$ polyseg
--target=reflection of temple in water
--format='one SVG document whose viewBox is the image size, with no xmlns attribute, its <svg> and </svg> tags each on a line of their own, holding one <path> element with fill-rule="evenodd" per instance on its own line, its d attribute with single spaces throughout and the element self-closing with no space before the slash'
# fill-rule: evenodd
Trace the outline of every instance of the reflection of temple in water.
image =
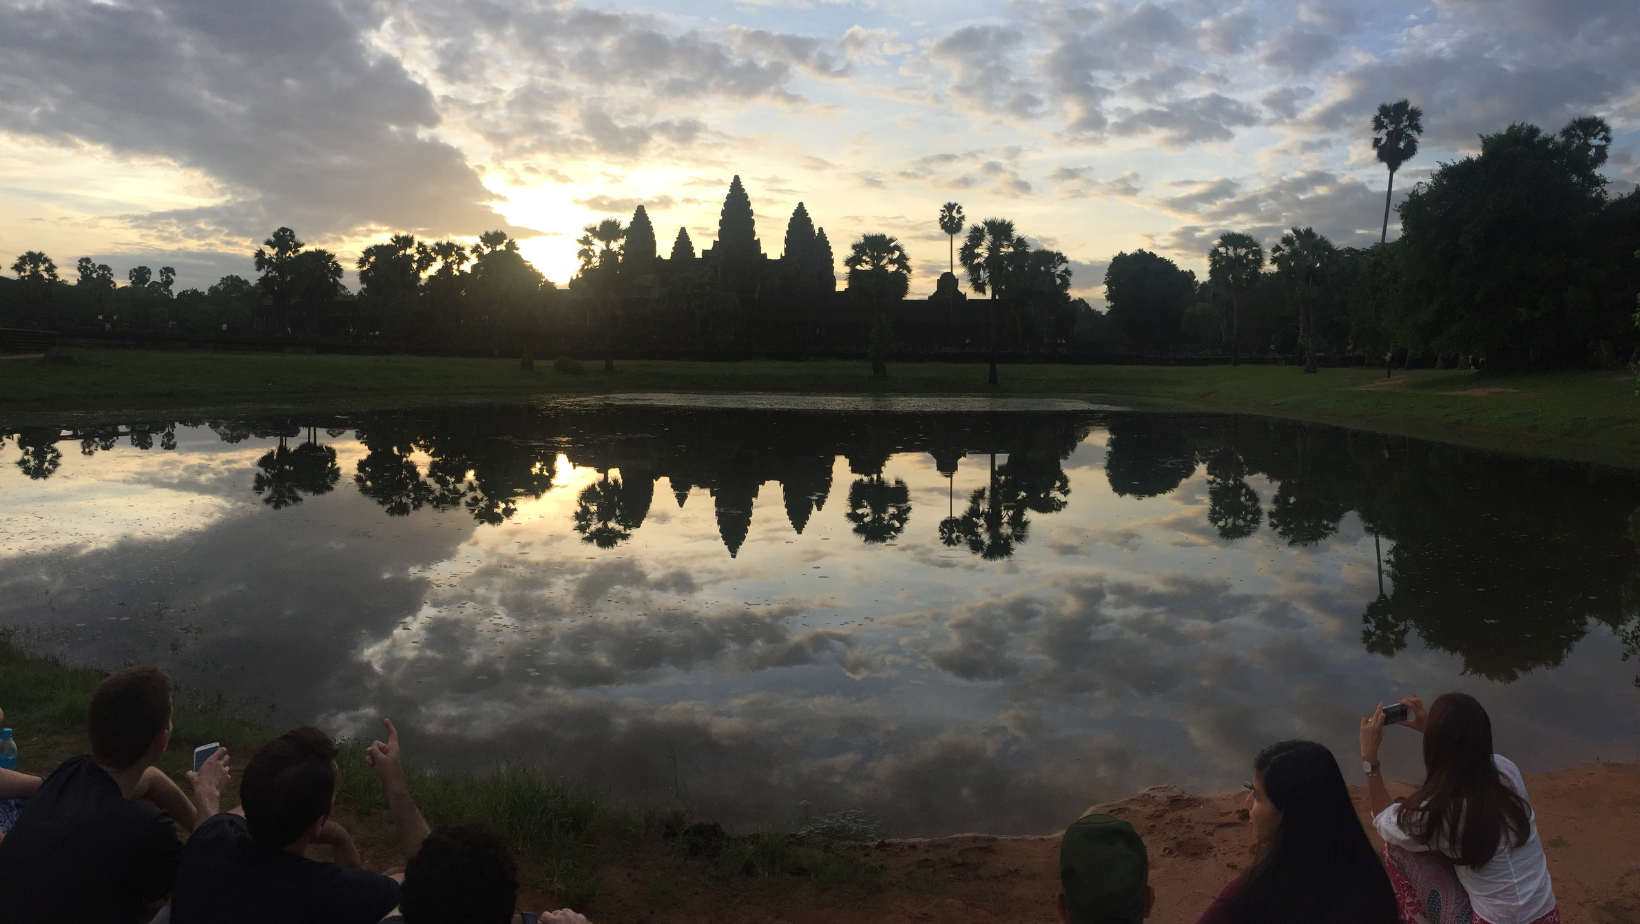
<svg viewBox="0 0 1640 924">
<path fill-rule="evenodd" d="M 1234 415 L 1011 413 L 894 414 L 609 408 L 575 411 L 488 407 L 207 422 L 222 440 L 277 439 L 259 458 L 251 490 L 276 510 L 335 489 L 344 475 L 327 440 L 353 432 L 367 451 L 351 472 L 354 487 L 395 517 L 426 509 L 462 510 L 482 524 L 500 524 L 552 488 L 558 454 L 600 476 L 580 491 L 570 524 L 588 545 L 612 549 L 629 540 L 651 515 L 661 477 L 680 507 L 707 494 L 726 553 L 737 556 L 750 536 L 756 501 L 773 486 L 795 535 L 827 504 L 844 504 L 852 534 L 867 545 L 889 544 L 912 528 L 989 561 L 1010 557 L 1030 538 L 1033 519 L 1053 515 L 1070 503 L 1070 482 L 1061 464 L 1097 425 L 1106 431 L 1104 475 L 1114 495 L 1149 499 L 1173 494 L 1205 467 L 1201 494 L 1177 498 L 1218 542 L 1276 542 L 1326 553 L 1330 543 L 1352 543 L 1369 533 L 1381 553 L 1374 598 L 1360 615 L 1365 649 L 1390 658 L 1409 646 L 1414 631 L 1426 646 L 1459 654 L 1470 672 L 1503 682 L 1561 662 L 1594 623 L 1609 625 L 1631 654 L 1640 654 L 1640 531 L 1630 525 L 1640 501 L 1640 482 L 1624 471 L 1509 456 L 1364 432 Z M 139 449 L 175 450 L 177 428 L 206 422 L 155 422 L 64 429 L 39 426 L 1 434 L 15 443 L 17 469 L 30 479 L 51 479 L 64 462 L 61 444 L 76 444 L 87 457 L 125 443 Z M 947 509 L 936 516 L 913 516 L 911 495 L 886 465 L 892 455 L 925 452 L 948 481 Z M 961 466 L 983 486 L 958 493 L 954 477 Z M 852 482 L 833 485 L 834 462 L 846 458 Z"/>
</svg>

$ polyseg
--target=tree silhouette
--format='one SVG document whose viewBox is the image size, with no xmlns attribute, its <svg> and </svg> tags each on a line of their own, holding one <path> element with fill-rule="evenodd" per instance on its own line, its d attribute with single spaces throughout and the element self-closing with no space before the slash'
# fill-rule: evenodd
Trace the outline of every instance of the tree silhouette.
<svg viewBox="0 0 1640 924">
<path fill-rule="evenodd" d="M 950 271 L 954 276 L 955 258 L 954 237 L 963 230 L 965 219 L 962 206 L 956 202 L 947 202 L 942 207 L 939 219 L 939 228 L 948 235 L 948 245 L 950 264 Z"/>
<path fill-rule="evenodd" d="M 1206 454 L 1207 481 L 1209 501 L 1208 520 L 1222 539 L 1233 541 L 1254 535 L 1262 524 L 1263 512 L 1258 494 L 1244 481 L 1249 471 L 1239 452 L 1234 447 L 1222 447 Z"/>
<path fill-rule="evenodd" d="M 868 544 L 883 544 L 893 540 L 903 533 L 907 525 L 911 509 L 908 487 L 903 480 L 895 479 L 891 485 L 879 474 L 854 481 L 849 491 L 849 508 L 844 517 L 854 526 L 853 532 Z"/>
<path fill-rule="evenodd" d="M 302 494 L 315 495 L 329 493 L 340 479 L 341 473 L 334 447 L 318 445 L 310 432 L 310 439 L 293 448 L 289 448 L 285 436 L 280 436 L 278 445 L 260 458 L 256 464 L 260 470 L 253 480 L 253 492 L 264 497 L 264 503 L 278 510 L 302 502 Z"/>
<path fill-rule="evenodd" d="M 62 455 L 56 444 L 60 431 L 49 428 L 23 429 L 17 434 L 16 442 L 21 454 L 16 464 L 20 471 L 31 480 L 45 480 L 54 475 L 61 465 Z"/>
<path fill-rule="evenodd" d="M 1143 249 L 1131 253 L 1121 252 L 1111 259 L 1104 278 L 1109 317 L 1117 322 L 1131 341 L 1145 345 L 1176 343 L 1183 337 L 1183 318 L 1196 293 L 1196 280 L 1193 272 L 1181 269 L 1171 260 Z"/>
<path fill-rule="evenodd" d="M 971 286 L 976 293 L 990 296 L 990 359 L 987 384 L 997 385 L 997 338 L 995 305 L 1002 276 L 1006 273 L 1008 256 L 1018 243 L 1013 223 L 1007 219 L 989 218 L 970 228 L 959 258 L 968 274 Z"/>
<path fill-rule="evenodd" d="M 606 355 L 603 369 L 606 374 L 615 372 L 613 356 L 613 336 L 616 275 L 620 260 L 620 251 L 614 246 L 626 236 L 627 230 L 616 219 L 606 218 L 596 224 L 584 226 L 583 235 L 577 242 L 580 248 L 577 255 L 581 265 L 580 277 L 593 291 L 594 299 L 600 306 L 604 321 Z"/>
<path fill-rule="evenodd" d="M 407 326 L 420 289 L 421 277 L 437 259 L 433 251 L 408 234 L 394 234 L 388 242 L 370 245 L 364 249 L 356 263 L 361 297 L 380 313 L 381 318 L 393 322 L 392 326 L 402 328 Z"/>
<path fill-rule="evenodd" d="M 1209 253 L 1210 280 L 1222 291 L 1228 294 L 1231 306 L 1230 345 L 1231 365 L 1239 365 L 1239 326 L 1241 297 L 1257 283 L 1264 261 L 1264 252 L 1258 241 L 1249 235 L 1237 232 L 1224 232 Z"/>
<path fill-rule="evenodd" d="M 354 483 L 361 494 L 383 507 L 389 516 L 407 516 L 412 512 L 432 503 L 434 492 L 432 486 L 422 479 L 419 469 L 406 451 L 397 446 L 383 446 L 372 450 L 357 462 Z"/>
<path fill-rule="evenodd" d="M 1388 167 L 1388 179 L 1383 224 L 1381 232 L 1381 244 L 1387 240 L 1387 225 L 1390 209 L 1394 175 L 1401 165 L 1416 155 L 1423 128 L 1421 121 L 1423 111 L 1404 98 L 1396 102 L 1381 104 L 1372 119 L 1371 125 L 1374 135 L 1372 143 L 1376 158 Z"/>
<path fill-rule="evenodd" d="M 625 476 L 611 480 L 607 469 L 598 481 L 588 485 L 578 495 L 577 506 L 572 516 L 575 531 L 582 536 L 583 541 L 603 549 L 612 548 L 630 538 L 633 531 L 640 527 L 647 514 L 653 493 L 653 480 L 646 478 L 630 479 Z"/>
<path fill-rule="evenodd" d="M 1106 450 L 1106 476 L 1112 491 L 1118 495 L 1145 498 L 1164 495 L 1173 491 L 1194 474 L 1197 466 L 1195 450 L 1176 418 L 1163 415 L 1141 414 L 1122 414 L 1110 421 Z"/>
<path fill-rule="evenodd" d="M 949 547 L 964 546 L 987 562 L 1010 558 L 1017 545 L 1026 540 L 1029 525 L 1024 505 L 1004 505 L 995 460 L 995 452 L 991 452 L 989 485 L 972 491 L 964 513 L 954 518 L 948 518 L 940 524 L 939 533 L 942 543 Z"/>
<path fill-rule="evenodd" d="M 27 251 L 17 257 L 11 266 L 12 270 L 24 284 L 37 313 L 41 310 L 50 293 L 50 284 L 58 282 L 57 267 L 48 255 L 39 251 Z"/>
<path fill-rule="evenodd" d="M 1337 251 L 1332 242 L 1309 227 L 1302 229 L 1293 226 L 1270 251 L 1271 261 L 1293 285 L 1299 311 L 1300 333 L 1306 356 L 1304 372 L 1311 375 L 1317 372 L 1314 339 L 1313 299 L 1308 297 L 1309 291 L 1321 284 L 1336 258 Z"/>
<path fill-rule="evenodd" d="M 907 293 L 912 270 L 909 258 L 904 248 L 894 236 L 871 232 L 852 244 L 850 254 L 843 262 L 848 271 L 848 288 L 850 293 L 861 298 L 880 301 L 903 299 Z"/>
</svg>

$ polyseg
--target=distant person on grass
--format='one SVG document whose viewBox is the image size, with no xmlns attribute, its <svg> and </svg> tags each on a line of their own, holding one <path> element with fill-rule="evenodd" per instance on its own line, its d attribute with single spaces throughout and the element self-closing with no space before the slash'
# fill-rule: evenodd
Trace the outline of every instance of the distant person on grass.
<svg viewBox="0 0 1640 924">
<path fill-rule="evenodd" d="M 218 750 L 199 772 L 186 775 L 194 794 L 192 802 L 154 765 L 169 747 L 173 688 L 166 673 L 154 667 L 131 667 L 109 676 L 92 694 L 86 714 L 91 753 L 66 760 L 29 797 L 15 825 L 0 843 L 0 922 L 137 922 L 161 906 L 173 887 L 182 846 L 175 825 L 192 830 L 197 818 L 216 814 L 229 775 L 227 750 Z"/>
<path fill-rule="evenodd" d="M 1149 915 L 1154 903 L 1154 892 L 1148 883 L 1148 855 L 1142 839 L 1128 822 L 1107 814 L 1088 814 L 1071 824 L 1062 837 L 1060 848 L 1061 891 L 1056 902 L 1063 924 L 1137 924 Z"/>
<path fill-rule="evenodd" d="M 396 880 L 362 868 L 361 858 L 350 834 L 330 817 L 339 777 L 336 745 L 324 731 L 306 726 L 287 731 L 260 748 L 245 769 L 240 787 L 241 809 L 209 818 L 196 829 L 183 850 L 171 907 L 171 924 L 200 924 L 230 920 L 240 924 L 307 922 L 314 924 L 376 924 L 398 904 L 400 892 Z M 332 847 L 334 863 L 307 859 L 307 848 L 317 843 Z M 400 812 L 394 808 L 402 840 L 406 835 Z"/>
<path fill-rule="evenodd" d="M 1417 697 L 1400 700 L 1412 713 L 1402 724 L 1422 733 L 1426 782 L 1408 797 L 1393 803 L 1378 766 L 1378 751 L 1384 732 L 1383 706 L 1361 721 L 1360 736 L 1363 762 L 1369 765 L 1368 798 L 1376 817 L 1373 823 L 1386 844 L 1385 855 L 1403 917 L 1423 916 L 1432 924 L 1463 920 L 1486 924 L 1559 924 L 1558 907 L 1522 776 L 1512 761 L 1493 753 L 1492 730 L 1487 712 L 1472 696 L 1447 692 L 1427 710 Z"/>
<path fill-rule="evenodd" d="M 1270 745 L 1256 757 L 1247 806 L 1258 840 L 1258 858 L 1244 875 L 1230 882 L 1197 922 L 1202 924 L 1399 924 L 1395 893 L 1358 816 L 1336 760 L 1327 747 L 1313 741 L 1293 740 Z"/>
</svg>

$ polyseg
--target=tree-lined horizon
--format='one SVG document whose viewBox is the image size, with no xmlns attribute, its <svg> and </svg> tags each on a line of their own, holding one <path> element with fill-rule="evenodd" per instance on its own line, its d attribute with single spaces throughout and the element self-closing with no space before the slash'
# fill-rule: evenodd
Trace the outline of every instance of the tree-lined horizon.
<svg viewBox="0 0 1640 924">
<path fill-rule="evenodd" d="M 1204 280 L 1164 256 L 1143 249 L 1114 255 L 1104 278 L 1107 312 L 1070 297 L 1070 261 L 1064 254 L 1032 244 L 1005 216 L 967 223 L 960 202 L 945 202 L 936 223 L 950 244 L 949 273 L 961 266 L 965 288 L 988 303 L 963 306 L 972 332 L 957 341 L 958 290 L 941 288 L 930 300 L 946 307 L 950 348 L 990 353 L 989 380 L 995 384 L 999 350 L 1216 351 L 1237 363 L 1245 355 L 1301 355 L 1305 371 L 1315 371 L 1318 355 L 1422 357 L 1437 364 L 1619 362 L 1640 346 L 1631 316 L 1640 279 L 1640 201 L 1635 193 L 1612 199 L 1599 172 L 1611 143 L 1611 128 L 1597 117 L 1583 115 L 1552 134 L 1522 123 L 1482 137 L 1480 153 L 1440 165 L 1401 202 L 1402 236 L 1367 248 L 1340 247 L 1301 221 L 1271 242 L 1233 228 L 1217 234 Z M 398 234 L 365 248 L 356 263 L 359 291 L 347 291 L 335 253 L 306 245 L 291 227 L 277 228 L 254 253 L 256 280 L 227 275 L 207 290 L 174 291 L 173 268 L 131 267 L 121 287 L 111 266 L 80 257 L 70 284 L 45 252 L 26 251 L 11 264 L 17 279 L 0 288 L 0 310 L 9 325 L 212 335 L 382 337 L 405 348 L 502 352 L 554 325 L 601 340 L 611 370 L 620 318 L 642 306 L 640 325 L 662 325 L 676 339 L 732 349 L 755 348 L 754 313 L 765 330 L 785 306 L 801 304 L 822 320 L 838 283 L 832 244 L 800 201 L 786 223 L 779 257 L 764 254 L 749 192 L 735 175 L 724 199 L 717 239 L 701 251 L 680 226 L 666 257 L 644 204 L 625 223 L 610 217 L 582 229 L 577 274 L 563 290 L 534 269 L 503 230 L 484 232 L 473 242 Z M 894 318 L 909 293 L 912 264 L 895 235 L 871 231 L 847 245 L 844 292 L 872 318 L 859 342 L 880 375 L 895 341 Z M 1373 150 L 1388 169 L 1384 238 L 1395 172 L 1417 153 L 1424 112 L 1406 99 L 1382 105 L 1370 121 Z"/>
</svg>

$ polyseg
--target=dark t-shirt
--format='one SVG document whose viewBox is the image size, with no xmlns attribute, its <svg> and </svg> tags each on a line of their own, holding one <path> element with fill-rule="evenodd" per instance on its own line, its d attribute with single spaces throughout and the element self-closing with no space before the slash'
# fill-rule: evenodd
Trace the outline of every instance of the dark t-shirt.
<svg viewBox="0 0 1640 924">
<path fill-rule="evenodd" d="M 151 803 L 124 798 L 117 783 L 86 754 L 63 762 L 28 801 L 12 831 L 0 843 L 0 924 L 47 921 L 122 924 L 138 920 L 146 903 L 164 898 L 172 889 L 182 845 L 170 817 Z"/>
<path fill-rule="evenodd" d="M 171 903 L 173 924 L 204 924 L 231 920 L 239 924 L 289 924 L 376 924 L 399 903 L 399 885 L 391 879 L 364 869 L 347 869 L 333 863 L 317 861 L 253 842 L 243 816 L 219 813 L 198 826 L 184 848 Z"/>
</svg>

